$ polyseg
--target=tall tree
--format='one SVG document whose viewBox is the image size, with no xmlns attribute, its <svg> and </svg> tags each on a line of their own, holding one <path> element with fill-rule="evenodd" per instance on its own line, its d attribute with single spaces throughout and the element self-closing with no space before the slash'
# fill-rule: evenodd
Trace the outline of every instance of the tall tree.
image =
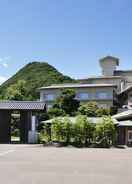
<svg viewBox="0 0 132 184">
<path fill-rule="evenodd" d="M 71 115 L 73 115 L 77 110 L 79 106 L 80 102 L 75 98 L 76 96 L 76 94 L 74 90 L 70 89 L 65 89 L 67 90 L 63 90 L 61 95 L 59 96 L 61 97 L 58 97 L 55 103 L 54 107 L 60 108 L 60 109 L 64 110 L 65 113 Z"/>
</svg>

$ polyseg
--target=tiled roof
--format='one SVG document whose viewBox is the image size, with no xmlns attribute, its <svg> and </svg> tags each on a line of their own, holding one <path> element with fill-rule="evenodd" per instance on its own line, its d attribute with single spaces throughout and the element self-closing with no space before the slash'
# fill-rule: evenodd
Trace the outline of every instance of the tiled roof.
<svg viewBox="0 0 132 184">
<path fill-rule="evenodd" d="M 132 127 L 132 121 L 131 120 L 128 120 L 124 121 L 119 121 L 118 127 L 119 126 L 128 126 Z"/>
<path fill-rule="evenodd" d="M 44 102 L 36 101 L 0 101 L 0 110 L 45 110 L 45 104 Z"/>
<path fill-rule="evenodd" d="M 71 84 L 63 84 L 53 85 L 45 87 L 38 88 L 41 90 L 44 89 L 52 89 L 67 88 L 86 88 L 90 87 L 88 88 L 95 87 L 116 87 L 116 85 L 114 84 L 86 84 L 75 83 Z"/>
<path fill-rule="evenodd" d="M 132 85 L 127 87 L 119 93 L 117 94 L 120 95 L 127 92 L 132 89 Z"/>
<path fill-rule="evenodd" d="M 117 119 L 118 120 L 126 120 L 132 118 L 132 110 L 130 108 L 129 110 L 119 113 L 113 116 L 113 118 Z"/>
</svg>

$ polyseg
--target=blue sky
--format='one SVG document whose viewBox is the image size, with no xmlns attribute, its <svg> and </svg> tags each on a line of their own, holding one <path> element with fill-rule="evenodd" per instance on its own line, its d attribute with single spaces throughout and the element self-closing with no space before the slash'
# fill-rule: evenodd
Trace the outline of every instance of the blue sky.
<svg viewBox="0 0 132 184">
<path fill-rule="evenodd" d="M 75 78 L 83 78 L 92 75 L 99 75 L 100 71 L 98 63 L 98 59 L 107 55 L 112 55 L 120 58 L 121 61 L 120 68 L 125 69 L 132 69 L 132 0 L 20 0 L 0 0 L 0 82 L 8 78 L 18 71 L 24 65 L 29 62 L 36 61 L 45 61 L 54 66 L 60 71 L 65 74 Z"/>
</svg>

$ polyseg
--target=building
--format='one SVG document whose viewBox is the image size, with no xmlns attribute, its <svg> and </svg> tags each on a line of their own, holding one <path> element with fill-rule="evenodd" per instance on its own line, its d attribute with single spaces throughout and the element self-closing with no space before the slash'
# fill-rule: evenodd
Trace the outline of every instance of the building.
<svg viewBox="0 0 132 184">
<path fill-rule="evenodd" d="M 113 118 L 117 120 L 119 122 L 117 126 L 117 143 L 121 145 L 132 145 L 132 111 L 130 108 L 129 110 L 119 113 L 113 116 Z"/>
<path fill-rule="evenodd" d="M 101 107 L 108 108 L 112 106 L 116 106 L 121 108 L 125 107 L 127 108 L 131 108 L 132 104 L 132 95 L 131 91 L 132 81 L 132 70 L 127 71 L 123 70 L 116 70 L 119 65 L 119 59 L 115 57 L 109 56 L 108 56 L 99 60 L 100 65 L 101 69 L 101 76 L 91 77 L 84 79 L 80 79 L 79 78 L 78 83 L 67 84 L 63 84 L 59 85 L 59 84 L 40 88 L 40 101 L 45 101 L 48 107 L 49 108 L 53 106 L 54 101 L 60 94 L 63 89 L 74 89 L 76 92 L 76 98 L 82 103 L 88 102 L 91 101 L 96 101 L 99 107 Z"/>
</svg>

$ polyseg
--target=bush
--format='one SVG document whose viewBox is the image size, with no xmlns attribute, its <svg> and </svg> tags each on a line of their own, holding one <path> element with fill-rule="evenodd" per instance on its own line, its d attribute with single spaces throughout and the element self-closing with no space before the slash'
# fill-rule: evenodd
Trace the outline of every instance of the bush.
<svg viewBox="0 0 132 184">
<path fill-rule="evenodd" d="M 115 106 L 112 106 L 110 109 L 110 115 L 114 115 L 117 114 L 118 110 L 119 109 Z"/>
<path fill-rule="evenodd" d="M 115 140 L 116 130 L 115 131 L 115 126 L 113 122 L 112 118 L 107 116 L 106 118 L 105 116 L 102 120 L 102 122 L 98 122 L 100 123 L 96 124 L 95 135 L 94 134 L 95 138 L 95 142 L 101 146 L 102 147 L 108 147 L 114 144 Z"/>
<path fill-rule="evenodd" d="M 49 124 L 43 124 L 43 130 L 42 128 L 39 134 L 39 143 L 46 143 L 51 141 L 51 125 Z"/>
<path fill-rule="evenodd" d="M 60 118 L 55 118 L 52 122 L 51 128 L 52 140 L 55 141 L 61 142 L 63 140 L 62 125 L 62 119 Z"/>
<path fill-rule="evenodd" d="M 61 109 L 57 108 L 52 108 L 48 110 L 48 114 L 50 118 L 58 117 L 61 116 L 65 116 L 65 112 Z"/>
<path fill-rule="evenodd" d="M 90 117 L 96 117 L 96 112 L 98 108 L 97 103 L 95 102 L 89 102 L 89 103 L 81 105 L 78 110 L 81 115 L 86 115 Z"/>
<path fill-rule="evenodd" d="M 79 107 L 78 112 L 82 115 L 87 115 L 89 117 L 99 117 L 113 115 L 116 111 L 116 107 L 106 108 L 100 108 L 98 107 L 96 102 L 89 102 L 86 104 L 84 104 Z"/>
<path fill-rule="evenodd" d="M 88 119 L 86 115 L 80 115 L 76 117 L 75 122 L 71 122 L 71 121 L 68 117 L 60 118 L 55 118 L 52 122 L 51 124 L 44 124 L 43 129 L 40 133 L 40 142 L 56 142 L 60 143 L 64 145 L 73 144 L 78 147 L 85 146 L 89 146 L 90 144 L 97 143 L 95 144 L 101 147 L 108 147 L 114 144 L 115 143 L 115 139 L 116 133 L 115 126 L 111 117 L 110 116 L 106 116 L 102 118 L 101 122 L 99 122 L 95 125 L 92 121 Z"/>
<path fill-rule="evenodd" d="M 85 116 L 81 115 L 77 117 L 76 120 L 76 121 L 73 128 L 74 132 L 73 137 L 74 135 L 74 143 L 79 146 L 83 145 L 87 145 L 90 144 L 93 138 L 94 126 L 91 121 L 88 120 L 87 116 Z"/>
<path fill-rule="evenodd" d="M 52 139 L 53 141 L 64 142 L 67 144 L 69 144 L 71 140 L 72 134 L 72 124 L 69 118 L 67 117 L 63 118 L 57 118 L 54 120 L 53 120 L 51 128 L 52 135 Z"/>
<path fill-rule="evenodd" d="M 96 110 L 96 115 L 97 117 L 101 117 L 105 115 L 105 116 L 108 115 L 106 116 L 110 115 L 110 109 L 100 108 Z"/>
</svg>

